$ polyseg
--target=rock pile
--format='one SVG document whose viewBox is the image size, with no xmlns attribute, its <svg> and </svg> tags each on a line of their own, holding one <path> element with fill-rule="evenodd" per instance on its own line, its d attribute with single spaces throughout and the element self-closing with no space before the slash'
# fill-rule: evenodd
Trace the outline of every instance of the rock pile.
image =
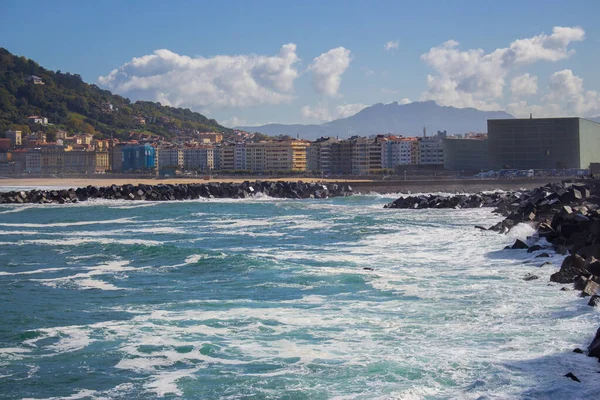
<svg viewBox="0 0 600 400">
<path fill-rule="evenodd" d="M 144 185 L 115 185 L 104 187 L 89 186 L 75 189 L 51 190 L 37 190 L 0 193 L 0 204 L 23 203 L 37 203 L 41 204 L 50 203 L 72 203 L 94 199 L 105 199 L 159 201 L 190 200 L 201 198 L 232 198 L 236 199 L 256 196 L 258 194 L 278 198 L 303 199 L 314 198 L 321 199 L 331 197 L 344 196 L 352 194 L 352 188 L 348 185 L 319 183 L 258 181 L 254 182 L 247 181 L 242 183 L 174 184 Z"/>
</svg>

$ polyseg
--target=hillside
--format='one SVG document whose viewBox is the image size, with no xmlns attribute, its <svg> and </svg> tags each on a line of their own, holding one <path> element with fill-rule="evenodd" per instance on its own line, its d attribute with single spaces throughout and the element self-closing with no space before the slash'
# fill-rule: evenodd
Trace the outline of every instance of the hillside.
<svg viewBox="0 0 600 400">
<path fill-rule="evenodd" d="M 45 116 L 52 125 L 44 127 L 37 124 L 30 124 L 30 128 L 37 130 L 42 129 L 50 131 L 61 128 L 74 132 L 92 133 L 99 137 L 115 136 L 125 138 L 132 132 L 136 132 L 169 137 L 177 130 L 219 131 L 228 136 L 233 131 L 220 125 L 213 119 L 209 119 L 201 114 L 186 109 L 164 106 L 159 103 L 140 101 L 133 103 L 128 99 L 99 88 L 95 85 L 85 83 L 79 75 L 47 70 L 31 60 L 13 55 L 4 48 L 0 48 L 0 133 L 12 126 L 20 125 L 27 131 L 28 116 Z M 41 78 L 43 84 L 32 81 L 32 75 Z"/>
<path fill-rule="evenodd" d="M 434 133 L 438 130 L 445 130 L 450 134 L 460 134 L 468 132 L 487 132 L 487 119 L 513 118 L 513 116 L 503 111 L 483 111 L 472 108 L 460 108 L 441 106 L 432 101 L 416 102 L 401 105 L 396 102 L 385 104 L 380 103 L 366 108 L 354 115 L 346 118 L 336 120 L 320 125 L 291 125 L 273 124 L 254 127 L 239 127 L 250 132 L 258 132 L 269 135 L 276 133 L 294 136 L 298 135 L 306 139 L 314 139 L 320 136 L 337 136 L 345 138 L 355 135 L 366 135 L 386 133 L 391 133 L 409 136 L 421 135 L 424 126 L 430 133 Z"/>
</svg>

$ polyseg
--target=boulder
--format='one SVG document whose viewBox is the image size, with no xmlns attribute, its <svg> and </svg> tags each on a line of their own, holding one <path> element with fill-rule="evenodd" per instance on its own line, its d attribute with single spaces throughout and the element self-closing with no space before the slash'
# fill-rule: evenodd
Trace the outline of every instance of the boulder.
<svg viewBox="0 0 600 400">
<path fill-rule="evenodd" d="M 571 255 L 566 257 L 563 262 L 559 271 L 551 275 L 550 281 L 560 283 L 572 283 L 581 275 L 586 273 L 585 264 L 585 260 L 581 256 L 577 255 Z"/>
<path fill-rule="evenodd" d="M 598 295 L 592 295 L 588 303 L 589 306 L 596 307 L 599 303 L 600 305 L 600 296 Z"/>
<path fill-rule="evenodd" d="M 528 249 L 529 247 L 526 243 L 518 239 L 517 239 L 514 244 L 509 248 L 514 249 Z"/>
<path fill-rule="evenodd" d="M 572 372 L 568 372 L 568 373 L 563 376 L 570 378 L 571 380 L 572 378 L 572 380 L 577 382 L 581 382 Z"/>
<path fill-rule="evenodd" d="M 536 275 L 529 273 L 523 277 L 523 280 L 528 281 L 530 281 L 535 280 L 540 278 Z"/>
<path fill-rule="evenodd" d="M 583 289 L 581 294 L 583 298 L 584 297 L 596 295 L 600 292 L 600 285 L 592 279 L 588 279 L 586 285 Z"/>
<path fill-rule="evenodd" d="M 544 252 L 545 253 L 541 253 L 535 256 L 535 258 L 548 258 L 551 256 L 548 253 Z"/>
<path fill-rule="evenodd" d="M 588 347 L 588 356 L 591 357 L 596 357 L 596 358 L 600 357 L 600 329 L 598 329 L 594 338 L 590 345 Z"/>
<path fill-rule="evenodd" d="M 543 248 L 539 245 L 533 245 L 527 249 L 527 253 L 532 253 L 536 251 L 542 250 Z"/>
</svg>

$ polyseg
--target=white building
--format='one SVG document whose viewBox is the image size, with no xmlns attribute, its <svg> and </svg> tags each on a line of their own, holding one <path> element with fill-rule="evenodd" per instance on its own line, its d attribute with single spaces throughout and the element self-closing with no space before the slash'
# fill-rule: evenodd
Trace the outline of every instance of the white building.
<svg viewBox="0 0 600 400">
<path fill-rule="evenodd" d="M 443 142 L 441 137 L 424 137 L 419 139 L 419 164 L 424 165 L 444 165 Z"/>
<path fill-rule="evenodd" d="M 382 143 L 382 167 L 388 169 L 392 169 L 399 165 L 408 165 L 417 163 L 418 146 L 415 138 L 403 138 L 391 137 L 393 138 L 388 138 L 386 142 Z"/>
</svg>

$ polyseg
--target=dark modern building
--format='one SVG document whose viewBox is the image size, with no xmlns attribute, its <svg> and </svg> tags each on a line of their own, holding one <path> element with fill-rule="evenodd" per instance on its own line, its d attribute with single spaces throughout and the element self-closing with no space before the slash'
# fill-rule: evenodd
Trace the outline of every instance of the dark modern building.
<svg viewBox="0 0 600 400">
<path fill-rule="evenodd" d="M 490 169 L 488 145 L 488 139 L 484 137 L 476 138 L 443 138 L 444 169 L 454 171 L 479 171 Z"/>
<path fill-rule="evenodd" d="M 490 167 L 497 170 L 503 168 L 526 169 L 561 169 L 566 168 L 585 169 L 589 168 L 591 162 L 600 162 L 600 124 L 583 118 L 575 117 L 571 118 L 549 118 L 488 120 L 488 135 Z"/>
</svg>

